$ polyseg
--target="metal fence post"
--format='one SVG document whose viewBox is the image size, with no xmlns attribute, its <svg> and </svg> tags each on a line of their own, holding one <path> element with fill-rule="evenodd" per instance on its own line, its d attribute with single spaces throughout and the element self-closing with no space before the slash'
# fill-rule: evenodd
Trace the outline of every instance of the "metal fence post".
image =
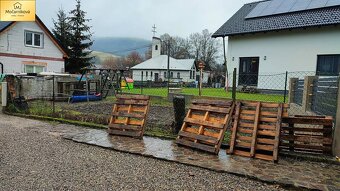
<svg viewBox="0 0 340 191">
<path fill-rule="evenodd" d="M 288 71 L 286 71 L 285 78 L 285 83 L 284 96 L 284 102 L 282 103 L 286 103 L 287 87 L 287 85 L 288 81 L 287 83 L 288 79 Z"/>
<path fill-rule="evenodd" d="M 143 82 L 144 84 L 143 80 L 143 76 L 144 76 L 142 71 L 141 82 L 141 94 L 143 94 Z"/>
<path fill-rule="evenodd" d="M 232 89 L 232 100 L 235 101 L 236 99 L 236 70 L 238 69 L 234 68 L 233 72 L 233 76 Z"/>
</svg>

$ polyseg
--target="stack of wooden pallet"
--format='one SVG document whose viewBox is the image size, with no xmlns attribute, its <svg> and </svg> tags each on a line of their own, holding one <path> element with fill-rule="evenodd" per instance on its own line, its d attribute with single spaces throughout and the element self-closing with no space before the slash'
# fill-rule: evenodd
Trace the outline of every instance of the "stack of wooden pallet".
<svg viewBox="0 0 340 191">
<path fill-rule="evenodd" d="M 177 138 L 176 143 L 181 145 L 188 146 L 193 148 L 198 149 L 217 154 L 219 152 L 220 148 L 227 126 L 230 122 L 232 117 L 232 113 L 234 108 L 234 104 L 232 101 L 210 100 L 194 100 L 189 108 L 189 110 Z"/>
<path fill-rule="evenodd" d="M 142 138 L 144 133 L 144 127 L 147 115 L 149 108 L 149 96 L 139 95 L 116 95 L 117 100 L 115 104 L 112 111 L 112 115 L 109 122 L 108 133 L 114 135 L 118 135 L 129 136 L 133 137 Z"/>
<path fill-rule="evenodd" d="M 287 117 L 283 118 L 283 122 L 281 134 L 281 139 L 280 148 L 282 151 L 291 152 L 309 153 L 320 154 L 332 154 L 332 144 L 333 140 L 332 133 L 333 122 L 333 118 L 329 116 L 295 116 L 291 117 Z"/>
<path fill-rule="evenodd" d="M 232 133 L 230 141 L 230 149 L 226 152 L 229 154 L 233 154 L 248 157 L 252 157 L 267 160 L 273 161 L 277 161 L 278 155 L 279 140 L 282 116 L 287 116 L 286 105 L 282 104 L 275 103 L 253 102 L 236 102 L 236 109 L 232 129 Z"/>
</svg>

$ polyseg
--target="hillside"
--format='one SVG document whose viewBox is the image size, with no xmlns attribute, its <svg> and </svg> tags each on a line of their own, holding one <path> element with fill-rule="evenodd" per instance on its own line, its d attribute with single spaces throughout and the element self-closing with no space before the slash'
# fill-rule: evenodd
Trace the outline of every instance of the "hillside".
<svg viewBox="0 0 340 191">
<path fill-rule="evenodd" d="M 126 51 L 126 50 L 138 48 L 138 49 L 134 50 L 138 52 L 144 57 L 144 53 L 148 50 L 147 46 L 151 45 L 151 41 L 149 40 L 135 38 L 119 37 L 94 37 L 94 42 L 91 48 L 92 50 L 97 51 L 109 53 L 120 56 L 125 56 L 131 52 L 132 51 Z"/>
</svg>

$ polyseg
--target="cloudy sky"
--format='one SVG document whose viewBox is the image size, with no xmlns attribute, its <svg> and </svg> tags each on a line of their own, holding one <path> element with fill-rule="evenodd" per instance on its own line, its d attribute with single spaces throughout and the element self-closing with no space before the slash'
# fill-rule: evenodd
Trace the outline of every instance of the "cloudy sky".
<svg viewBox="0 0 340 191">
<path fill-rule="evenodd" d="M 183 37 L 187 37 L 189 34 L 207 29 L 211 32 L 215 31 L 240 8 L 244 4 L 255 0 L 82 0 L 82 9 L 87 12 L 87 17 L 92 19 L 90 23 L 95 36 L 102 37 L 131 37 L 149 39 L 152 37 L 152 25 L 156 25 L 158 35 L 166 33 Z M 53 25 L 52 18 L 56 18 L 57 10 L 61 7 L 68 11 L 75 7 L 75 1 L 71 0 L 36 0 L 37 4 L 37 14 L 50 29 Z"/>
</svg>

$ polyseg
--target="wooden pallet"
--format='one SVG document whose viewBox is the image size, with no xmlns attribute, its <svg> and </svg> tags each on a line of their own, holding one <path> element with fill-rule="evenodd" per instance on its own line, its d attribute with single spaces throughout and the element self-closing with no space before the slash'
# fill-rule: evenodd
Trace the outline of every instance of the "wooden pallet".
<svg viewBox="0 0 340 191">
<path fill-rule="evenodd" d="M 265 160 L 276 161 L 278 160 L 278 152 L 279 140 L 282 116 L 288 116 L 287 109 L 287 105 L 283 104 L 276 103 L 254 102 L 236 102 L 236 109 L 233 122 L 231 138 L 230 139 L 230 147 L 227 151 L 228 154 L 233 154 L 246 157 L 252 157 Z"/>
<path fill-rule="evenodd" d="M 329 155 L 332 154 L 332 148 L 333 138 L 332 134 L 333 122 L 333 118 L 330 116 L 295 116 L 293 117 L 287 117 L 283 118 L 283 121 L 281 133 L 280 147 L 281 151 L 286 152 L 310 153 L 317 154 L 325 154 Z"/>
<path fill-rule="evenodd" d="M 113 107 L 112 114 L 108 127 L 108 133 L 113 135 L 132 136 L 130 137 L 142 138 L 144 133 L 144 128 L 145 122 L 149 108 L 149 96 L 139 95 L 116 95 L 117 100 Z"/>
<path fill-rule="evenodd" d="M 231 122 L 232 114 L 234 108 L 234 104 L 232 101 L 216 100 L 193 100 L 188 112 L 184 120 L 184 122 L 176 140 L 177 144 L 186 146 L 194 148 L 216 154 L 219 152 L 220 148 L 227 126 Z"/>
</svg>

